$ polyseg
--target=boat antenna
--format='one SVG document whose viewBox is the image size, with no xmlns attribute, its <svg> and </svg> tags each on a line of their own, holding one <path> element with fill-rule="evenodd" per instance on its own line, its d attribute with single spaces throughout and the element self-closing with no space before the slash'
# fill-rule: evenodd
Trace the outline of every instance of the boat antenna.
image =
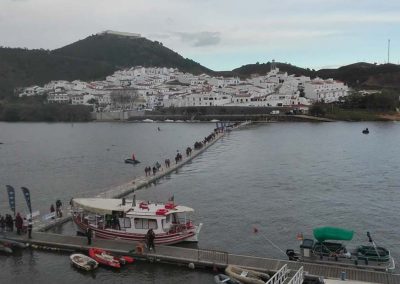
<svg viewBox="0 0 400 284">
<path fill-rule="evenodd" d="M 367 232 L 367 236 L 369 240 L 369 242 L 371 242 L 374 248 L 376 253 L 377 253 L 378 257 L 381 258 L 381 257 L 379 253 L 376 245 L 371 236 L 370 232 L 368 230 Z"/>
<path fill-rule="evenodd" d="M 286 256 L 287 256 L 285 252 L 278 246 L 264 235 L 262 234 L 260 234 L 264 239 L 268 241 L 271 245 L 277 249 L 283 254 Z M 258 233 L 258 229 L 257 231 L 255 230 L 254 229 L 255 233 Z"/>
</svg>

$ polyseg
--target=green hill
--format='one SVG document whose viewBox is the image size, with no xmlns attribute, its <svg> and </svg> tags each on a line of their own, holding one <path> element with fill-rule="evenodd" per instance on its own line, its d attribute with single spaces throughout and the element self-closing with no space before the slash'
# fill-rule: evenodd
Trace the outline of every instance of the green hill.
<svg viewBox="0 0 400 284">
<path fill-rule="evenodd" d="M 271 62 L 266 62 L 268 63 L 262 63 L 250 64 L 242 66 L 231 71 L 241 77 L 248 77 L 252 74 L 256 74 L 263 75 L 267 74 L 271 69 Z M 275 64 L 279 69 L 279 70 L 284 72 L 288 72 L 288 74 L 301 75 L 308 76 L 312 77 L 315 76 L 315 71 L 308 68 L 307 69 L 298 67 L 290 64 L 276 62 Z"/>
<path fill-rule="evenodd" d="M 333 69 L 322 69 L 317 71 L 298 67 L 290 64 L 280 63 L 276 63 L 276 66 L 282 71 L 288 72 L 290 74 L 310 76 L 311 77 L 331 78 L 342 81 L 353 87 L 366 88 L 391 88 L 400 89 L 400 65 L 390 64 L 382 64 L 380 65 L 360 62 Z M 245 65 L 232 71 L 235 74 L 242 77 L 248 77 L 252 74 L 256 73 L 262 75 L 264 75 L 271 70 L 271 62 L 260 64 L 253 64 Z"/>
<path fill-rule="evenodd" d="M 335 69 L 322 69 L 317 72 L 317 76 L 324 78 L 329 78 L 328 77 L 340 80 L 345 82 L 351 86 L 356 87 L 388 88 L 400 88 L 400 66 L 393 64 L 383 64 L 379 65 L 362 62 L 348 65 Z"/>
<path fill-rule="evenodd" d="M 161 66 L 178 68 L 183 71 L 196 74 L 213 72 L 190 59 L 186 59 L 177 53 L 165 47 L 161 43 L 143 38 L 134 38 L 106 34 L 102 35 L 94 35 L 87 38 L 53 51 L 43 50 L 30 50 L 18 48 L 0 48 L 0 99 L 12 96 L 15 88 L 33 85 L 42 85 L 52 80 L 88 80 L 101 79 L 111 74 L 116 70 L 122 67 L 129 67 L 138 65 L 145 66 Z"/>
<path fill-rule="evenodd" d="M 73 79 L 89 80 L 103 77 L 113 72 L 116 68 L 107 62 L 98 62 L 89 60 L 82 58 L 73 58 L 54 54 L 49 51 L 43 50 L 30 50 L 15 48 L 0 48 L 0 99 L 9 96 L 13 95 L 14 88 L 18 87 L 34 85 L 42 85 L 52 80 L 75 80 Z"/>
<path fill-rule="evenodd" d="M 161 42 L 151 41 L 145 38 L 138 38 L 114 35 L 112 34 L 103 34 L 101 35 L 94 35 L 87 38 L 53 51 L 52 54 L 68 56 L 75 58 L 83 58 L 95 61 L 104 61 L 118 68 L 123 67 L 142 66 L 149 67 L 154 66 L 179 68 L 182 71 L 197 74 L 212 71 L 189 59 L 184 58 L 177 53 L 163 46 Z"/>
</svg>

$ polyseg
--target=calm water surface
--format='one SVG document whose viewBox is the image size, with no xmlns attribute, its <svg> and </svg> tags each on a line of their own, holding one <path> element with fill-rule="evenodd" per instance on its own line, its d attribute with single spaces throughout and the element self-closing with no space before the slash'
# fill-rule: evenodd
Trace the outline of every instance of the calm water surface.
<svg viewBox="0 0 400 284">
<path fill-rule="evenodd" d="M 399 189 L 400 123 L 272 123 L 257 125 L 231 133 L 176 173 L 163 179 L 155 185 L 137 192 L 138 198 L 164 201 L 174 193 L 176 202 L 195 208 L 197 221 L 204 223 L 198 247 L 222 250 L 240 254 L 284 258 L 283 254 L 267 242 L 267 237 L 284 250 L 298 246 L 295 236 L 299 231 L 310 237 L 313 227 L 327 225 L 344 227 L 355 230 L 354 245 L 367 242 L 366 231 L 370 231 L 378 244 L 389 247 L 396 259 L 400 259 L 400 245 L 398 219 L 400 195 Z M 92 196 L 111 185 L 125 182 L 135 176 L 142 175 L 144 166 L 163 160 L 206 136 L 213 128 L 214 124 L 145 124 L 111 123 L 63 124 L 14 124 L 0 123 L 0 167 L 0 177 L 4 190 L 0 190 L 0 210 L 5 213 L 8 209 L 4 184 L 10 184 L 17 188 L 24 186 L 31 188 L 34 207 L 47 214 L 50 203 L 60 198 L 66 202 L 73 196 Z M 59 279 L 62 273 L 62 282 L 78 281 L 83 283 L 135 281 L 139 283 L 212 283 L 212 275 L 204 271 L 193 271 L 173 266 L 138 263 L 117 273 L 101 268 L 93 275 L 81 274 L 69 266 L 69 256 L 29 250 L 12 257 L 0 256 L 0 276 L 9 282 L 30 280 L 37 283 Z M 133 151 L 142 164 L 135 167 L 122 163 Z M 17 191 L 17 210 L 26 211 L 23 196 Z M 74 234 L 73 224 L 66 224 L 59 232 Z M 360 134 L 364 127 L 370 128 L 370 135 Z M 260 230 L 258 234 L 253 233 L 254 226 Z"/>
</svg>

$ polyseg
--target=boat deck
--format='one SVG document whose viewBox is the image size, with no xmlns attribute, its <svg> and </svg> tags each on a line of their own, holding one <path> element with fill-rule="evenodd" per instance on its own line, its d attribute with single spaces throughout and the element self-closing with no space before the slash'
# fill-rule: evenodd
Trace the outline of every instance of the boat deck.
<svg viewBox="0 0 400 284">
<path fill-rule="evenodd" d="M 286 264 L 289 270 L 294 273 L 303 267 L 305 275 L 321 276 L 328 278 L 339 279 L 344 271 L 346 275 L 346 279 L 357 281 L 388 284 L 396 284 L 400 283 L 400 274 L 395 274 L 358 268 L 342 267 L 333 265 L 326 265 L 300 262 L 242 255 L 238 255 L 221 251 L 206 249 L 193 249 L 174 246 L 157 246 L 155 252 L 148 252 L 145 248 L 143 252 L 138 249 L 139 243 L 117 240 L 107 240 L 94 238 L 92 241 L 92 246 L 99 247 L 115 253 L 132 255 L 133 257 L 153 262 L 165 262 L 182 265 L 192 263 L 196 266 L 225 268 L 228 264 L 244 266 L 250 269 L 261 270 L 277 271 Z M 26 236 L 20 236 L 13 234 L 6 235 L 16 241 L 22 241 L 44 249 L 49 248 L 54 248 L 71 252 L 74 251 L 82 251 L 87 252 L 88 248 L 86 237 L 72 236 L 37 232 L 33 232 L 33 239 L 27 239 Z"/>
</svg>

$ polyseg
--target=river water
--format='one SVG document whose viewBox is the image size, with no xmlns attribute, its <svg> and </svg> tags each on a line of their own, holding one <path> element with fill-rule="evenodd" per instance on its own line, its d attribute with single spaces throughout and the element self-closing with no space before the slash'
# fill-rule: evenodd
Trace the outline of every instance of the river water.
<svg viewBox="0 0 400 284">
<path fill-rule="evenodd" d="M 193 207 L 196 211 L 196 221 L 204 223 L 198 247 L 249 255 L 286 258 L 279 250 L 267 241 L 270 240 L 284 251 L 288 248 L 297 248 L 296 233 L 301 232 L 306 236 L 311 236 L 313 228 L 319 226 L 338 226 L 354 230 L 356 234 L 351 244 L 365 244 L 368 230 L 378 244 L 390 248 L 394 257 L 400 259 L 398 216 L 400 206 L 399 177 L 400 137 L 400 123 L 338 123 L 279 123 L 257 124 L 229 134 L 176 173 L 161 180 L 155 185 L 136 192 L 137 198 L 164 201 L 174 194 L 177 203 Z M 47 214 L 51 203 L 60 198 L 65 204 L 72 196 L 93 196 L 105 190 L 108 186 L 125 182 L 143 173 L 144 167 L 174 156 L 177 150 L 182 151 L 211 132 L 215 125 L 207 123 L 78 123 L 73 124 L 19 123 L 0 123 L 0 172 L 3 189 L 0 193 L 0 213 L 9 212 L 5 184 L 13 185 L 17 190 L 17 211 L 27 212 L 26 206 L 19 188 L 25 186 L 31 189 L 33 208 Z M 165 265 L 138 263 L 117 272 L 101 268 L 93 274 L 83 274 L 70 267 L 68 255 L 26 250 L 9 257 L 0 255 L 0 278 L 10 282 L 29 282 L 37 283 L 56 281 L 63 283 L 78 281 L 82 283 L 118 283 L 129 281 L 140 283 L 212 283 L 211 272 Z M 133 153 L 143 162 L 137 166 L 126 165 L 122 161 Z M 66 234 L 74 234 L 73 224 L 67 224 L 57 231 Z M 370 135 L 360 134 L 364 127 L 370 128 Z M 252 233 L 256 226 L 258 233 Z"/>
</svg>

